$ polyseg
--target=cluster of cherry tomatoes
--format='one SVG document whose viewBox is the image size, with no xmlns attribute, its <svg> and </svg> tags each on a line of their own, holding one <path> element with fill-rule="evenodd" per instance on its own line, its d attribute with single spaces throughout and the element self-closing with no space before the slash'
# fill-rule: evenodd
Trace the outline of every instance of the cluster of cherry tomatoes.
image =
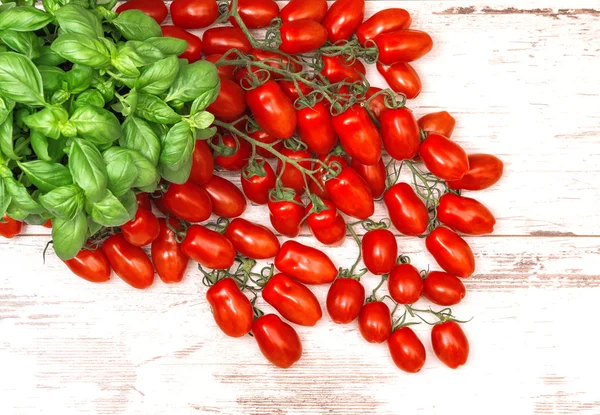
<svg viewBox="0 0 600 415">
<path fill-rule="evenodd" d="M 237 0 L 222 8 L 213 0 L 174 0 L 170 10 L 174 26 L 163 26 L 164 35 L 186 39 L 189 47 L 181 57 L 192 61 L 204 58 L 218 65 L 222 90 L 208 110 L 216 116 L 214 137 L 196 142 L 190 180 L 184 184 L 167 184 L 155 195 L 139 194 L 137 218 L 116 232 L 109 230 L 98 243 L 102 249 L 87 249 L 65 264 L 76 274 L 94 283 L 109 280 L 112 268 L 126 283 L 141 289 L 152 285 L 155 271 L 166 284 L 182 281 L 190 259 L 200 265 L 215 320 L 225 334 L 237 338 L 251 333 L 265 357 L 279 367 L 289 367 L 302 357 L 302 344 L 294 328 L 280 318 L 302 326 L 314 326 L 322 317 L 321 305 L 307 285 L 331 284 L 325 307 L 336 324 L 348 324 L 358 319 L 359 332 L 370 343 L 387 343 L 395 364 L 405 372 L 418 372 L 426 361 L 425 347 L 410 326 L 421 320 L 433 325 L 431 340 L 434 352 L 442 362 L 453 369 L 467 362 L 469 342 L 449 308 L 437 311 L 412 307 L 421 297 L 445 308 L 462 301 L 467 291 L 461 279 L 470 277 L 476 268 L 473 253 L 459 233 L 475 236 L 493 232 L 495 216 L 477 200 L 461 195 L 461 190 L 480 190 L 492 186 L 502 177 L 503 163 L 492 154 L 468 154 L 451 138 L 456 120 L 444 110 L 417 119 L 404 103 L 419 94 L 422 84 L 410 64 L 433 48 L 427 33 L 410 29 L 411 17 L 404 9 L 386 9 L 364 21 L 364 0 L 336 0 L 328 10 L 326 0 L 292 0 L 281 11 L 273 0 Z M 360 247 L 360 255 L 350 268 L 339 267 L 323 251 L 294 241 L 305 225 L 319 242 L 326 245 L 341 245 L 349 232 Z M 404 235 L 425 238 L 425 246 L 443 271 L 418 271 L 400 251 L 391 227 Z M 130 0 L 117 10 L 141 9 L 161 23 L 169 12 L 162 1 Z M 288 240 L 282 244 L 273 230 L 242 218 L 249 203 L 268 206 L 272 228 Z M 393 91 L 369 86 L 363 62 L 375 64 Z M 381 283 L 368 296 L 360 280 L 367 272 L 381 277 Z M 216 169 L 239 172 L 242 189 L 214 173 Z M 372 221 L 376 200 L 383 200 L 390 220 Z M 20 224 L 10 220 L 0 226 L 0 234 L 11 237 L 20 232 Z M 264 314 L 255 304 L 260 296 L 280 314 Z M 207 28 L 202 39 L 186 31 L 229 21 L 232 25 Z M 273 259 L 273 265 L 255 272 L 256 261 Z M 413 181 L 398 181 L 403 168 L 411 173 Z M 267 28 L 261 39 L 248 30 Z M 167 217 L 158 219 L 152 212 L 152 204 Z M 141 248 L 151 243 L 151 261 Z M 217 222 L 202 225 L 214 214 L 220 218 Z M 389 295 L 377 294 L 386 281 Z M 366 232 L 361 238 L 355 230 L 360 225 Z"/>
</svg>

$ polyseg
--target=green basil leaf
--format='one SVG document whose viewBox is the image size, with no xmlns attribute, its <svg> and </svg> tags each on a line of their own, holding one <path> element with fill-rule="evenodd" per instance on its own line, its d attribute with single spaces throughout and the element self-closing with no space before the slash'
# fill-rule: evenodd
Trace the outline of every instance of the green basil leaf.
<svg viewBox="0 0 600 415">
<path fill-rule="evenodd" d="M 120 72 L 126 77 L 132 77 L 137 78 L 140 74 L 140 73 L 135 63 L 131 57 L 127 55 L 119 54 L 111 60 L 112 65 Z"/>
<path fill-rule="evenodd" d="M 181 115 L 178 114 L 162 100 L 156 96 L 142 93 L 140 93 L 138 97 L 138 101 L 136 109 L 136 115 L 148 121 L 163 124 L 175 124 L 181 120 Z"/>
<path fill-rule="evenodd" d="M 136 82 L 136 88 L 142 92 L 144 92 L 155 95 L 159 95 L 167 91 L 174 81 L 177 76 L 179 70 L 178 57 L 172 56 L 156 62 L 155 62 L 144 69 L 141 75 Z"/>
<path fill-rule="evenodd" d="M 93 88 L 97 89 L 101 93 L 106 102 L 112 101 L 114 97 L 115 89 L 114 81 L 111 79 L 104 79 L 98 75 L 93 78 L 92 83 Z"/>
<path fill-rule="evenodd" d="M 153 63 L 165 58 L 165 54 L 158 48 L 151 44 L 146 41 L 129 41 L 124 45 L 135 54 L 135 59 L 141 66 L 145 66 Z"/>
<path fill-rule="evenodd" d="M 98 40 L 106 47 L 109 52 L 109 54 L 111 57 L 116 55 L 119 52 L 115 43 L 112 39 L 104 37 L 100 37 Z"/>
<path fill-rule="evenodd" d="M 9 178 L 4 178 L 4 182 L 6 186 L 8 192 L 12 198 L 12 203 L 16 204 L 19 208 L 28 213 L 40 213 L 44 211 L 44 210 L 33 198 L 29 193 L 23 184 L 11 177 L 7 177 Z"/>
<path fill-rule="evenodd" d="M 30 59 L 14 52 L 4 52 L 0 54 L 0 94 L 7 98 L 23 104 L 34 105 L 44 105 L 43 88 L 42 79 L 38 70 Z"/>
<path fill-rule="evenodd" d="M 167 167 L 163 165 L 159 165 L 159 170 L 161 177 L 168 181 L 172 183 L 179 184 L 183 184 L 188 181 L 191 171 L 193 161 L 193 157 L 190 156 L 183 164 L 179 169 L 174 170 Z"/>
<path fill-rule="evenodd" d="M 121 203 L 125 208 L 129 215 L 129 220 L 133 220 L 137 214 L 138 205 L 135 192 L 132 190 L 130 190 L 118 198 Z"/>
<path fill-rule="evenodd" d="M 65 155 L 65 146 L 68 138 L 62 137 L 57 140 L 50 140 L 48 143 L 48 154 L 52 162 L 62 162 Z"/>
<path fill-rule="evenodd" d="M 100 19 L 92 12 L 76 4 L 67 4 L 56 11 L 55 14 L 56 19 L 63 33 L 77 33 L 92 38 L 104 37 L 104 33 Z"/>
<path fill-rule="evenodd" d="M 88 239 L 100 231 L 103 227 L 102 225 L 98 224 L 95 222 L 89 217 L 88 218 L 88 230 L 87 235 Z"/>
<path fill-rule="evenodd" d="M 13 115 L 11 111 L 6 119 L 0 126 L 0 152 L 10 159 L 15 160 L 20 160 L 20 157 L 15 153 L 14 149 L 13 126 Z"/>
<path fill-rule="evenodd" d="M 130 219 L 129 213 L 117 197 L 114 196 L 110 190 L 106 190 L 104 195 L 100 200 L 93 204 L 90 211 L 90 215 L 95 222 L 107 227 L 114 226 L 120 226 L 129 221 Z"/>
<path fill-rule="evenodd" d="M 37 36 L 32 32 L 1 31 L 0 32 L 0 40 L 13 50 L 26 56 L 31 59 L 34 59 L 40 56 L 40 45 Z"/>
<path fill-rule="evenodd" d="M 73 110 L 78 108 L 90 105 L 97 107 L 103 108 L 105 106 L 105 102 L 104 98 L 101 93 L 97 90 L 94 89 L 90 89 L 85 91 L 78 95 L 73 104 Z"/>
<path fill-rule="evenodd" d="M 164 55 L 173 55 L 178 56 L 184 53 L 188 46 L 186 41 L 181 39 L 169 37 L 154 37 L 146 39 L 146 43 L 148 43 L 159 49 Z"/>
<path fill-rule="evenodd" d="M 59 187 L 39 197 L 40 204 L 56 217 L 68 220 L 72 218 L 82 210 L 84 201 L 84 194 L 81 188 L 76 185 L 65 186 Z"/>
<path fill-rule="evenodd" d="M 189 124 L 184 121 L 182 121 L 173 126 L 164 139 L 162 151 L 160 155 L 160 164 L 172 170 L 176 170 L 182 167 L 188 160 L 191 156 L 193 152 L 195 141 Z"/>
<path fill-rule="evenodd" d="M 6 214 L 13 219 L 19 221 L 23 221 L 26 217 L 30 215 L 30 212 L 27 211 L 23 209 L 19 206 L 13 202 L 11 202 L 6 211 Z"/>
<path fill-rule="evenodd" d="M 2 177 L 0 177 L 0 219 L 3 217 L 7 210 L 12 200 L 12 198 L 8 192 L 6 186 Z"/>
<path fill-rule="evenodd" d="M 116 156 L 109 158 L 109 162 L 105 156 L 105 161 L 107 165 L 108 179 L 108 189 L 117 197 L 121 196 L 131 189 L 138 176 L 138 171 L 131 155 L 127 152 L 119 152 Z"/>
<path fill-rule="evenodd" d="M 214 115 L 206 111 L 195 112 L 190 119 L 193 127 L 200 129 L 205 129 L 212 125 L 215 119 Z"/>
<path fill-rule="evenodd" d="M 156 166 L 160 156 L 161 148 L 161 144 L 158 137 L 147 122 L 137 117 L 132 116 L 127 118 L 123 125 L 123 136 L 119 141 L 119 145 L 124 148 L 135 150 L 139 152 Z"/>
<path fill-rule="evenodd" d="M 87 90 L 90 86 L 92 82 L 94 70 L 91 67 L 77 64 L 74 64 L 71 70 L 67 72 L 64 79 L 68 87 L 64 89 L 71 94 L 78 94 L 83 92 Z"/>
<path fill-rule="evenodd" d="M 49 155 L 49 146 L 47 138 L 43 134 L 38 131 L 30 131 L 30 140 L 32 148 L 38 158 L 38 159 L 50 162 L 52 159 Z"/>
<path fill-rule="evenodd" d="M 51 66 L 39 65 L 38 69 L 42 78 L 43 86 L 44 91 L 48 93 L 52 93 L 61 88 L 64 79 L 66 74 L 63 70 L 57 67 Z"/>
<path fill-rule="evenodd" d="M 80 211 L 76 216 L 69 220 L 58 218 L 54 218 L 52 224 L 52 229 L 53 247 L 58 257 L 63 260 L 69 260 L 76 256 L 83 247 L 87 239 L 87 235 L 88 227 L 86 215 Z"/>
<path fill-rule="evenodd" d="M 118 120 L 114 114 L 106 109 L 89 105 L 77 108 L 71 117 L 70 120 L 77 129 L 77 134 L 82 137 L 96 144 L 104 144 L 111 143 L 121 138 L 122 134 L 121 126 Z"/>
<path fill-rule="evenodd" d="M 84 191 L 87 197 L 92 203 L 101 199 L 106 191 L 108 176 L 105 162 L 100 152 L 94 145 L 87 141 L 78 138 L 74 138 L 70 147 L 68 165 L 75 183 L 79 185 Z"/>
<path fill-rule="evenodd" d="M 59 3 L 59 0 L 42 0 L 42 3 L 45 11 L 49 13 L 54 14 L 57 10 L 61 8 L 61 3 Z"/>
<path fill-rule="evenodd" d="M 149 38 L 154 37 L 161 36 L 162 32 L 159 24 L 152 18 L 140 10 L 135 10 L 131 9 L 121 13 L 112 23 L 116 26 L 124 37 L 128 40 L 136 40 L 143 41 Z"/>
<path fill-rule="evenodd" d="M 198 139 L 205 140 L 210 138 L 214 136 L 215 135 L 217 130 L 216 127 L 212 127 L 208 128 L 202 129 L 197 129 L 196 132 L 196 138 Z"/>
<path fill-rule="evenodd" d="M 28 32 L 40 29 L 48 25 L 53 19 L 52 15 L 31 6 L 22 6 L 20 7 L 14 7 L 2 12 L 0 15 L 0 30 L 11 30 L 21 32 Z"/>
<path fill-rule="evenodd" d="M 52 66 L 57 66 L 65 62 L 65 59 L 52 50 L 50 46 L 42 46 L 40 49 L 40 56 L 33 60 L 36 65 L 41 66 L 39 65 Z"/>
<path fill-rule="evenodd" d="M 190 102 L 195 100 L 200 97 L 203 97 L 202 105 L 198 105 L 199 109 L 202 110 L 216 99 L 219 91 L 220 81 L 217 70 L 214 64 L 205 60 L 201 60 L 196 62 L 182 67 L 179 72 L 165 99 L 166 102 L 177 100 L 183 102 Z"/>
<path fill-rule="evenodd" d="M 110 58 L 107 48 L 99 41 L 81 34 L 72 33 L 60 35 L 54 42 L 50 48 L 64 58 L 72 62 L 98 69 L 107 68 L 110 64 Z"/>
<path fill-rule="evenodd" d="M 41 214 L 31 214 L 27 216 L 24 220 L 27 224 L 32 225 L 40 226 L 45 224 L 52 216 L 49 212 L 45 212 Z"/>
<path fill-rule="evenodd" d="M 5 3 L 0 5 L 0 13 L 5 11 L 16 6 L 17 4 L 14 2 L 5 2 Z"/>
<path fill-rule="evenodd" d="M 54 106 L 49 106 L 24 118 L 24 122 L 30 129 L 39 131 L 46 136 L 57 140 L 61 134 L 60 125 L 68 120 L 69 116 L 67 111 L 61 105 L 52 105 Z"/>
<path fill-rule="evenodd" d="M 156 189 L 160 180 L 160 176 L 155 165 L 138 152 L 133 150 L 127 150 L 132 157 L 138 171 L 138 176 L 133 186 L 145 192 L 150 193 Z"/>
<path fill-rule="evenodd" d="M 67 167 L 58 163 L 52 163 L 41 160 L 36 160 L 17 164 L 27 176 L 33 185 L 45 192 L 51 191 L 59 187 L 69 185 L 73 183 L 72 177 Z"/>
<path fill-rule="evenodd" d="M 15 106 L 15 102 L 11 100 L 3 98 L 4 97 L 0 96 L 0 124 L 1 124 L 6 120 L 9 115 L 12 115 L 12 110 L 13 110 Z"/>
</svg>

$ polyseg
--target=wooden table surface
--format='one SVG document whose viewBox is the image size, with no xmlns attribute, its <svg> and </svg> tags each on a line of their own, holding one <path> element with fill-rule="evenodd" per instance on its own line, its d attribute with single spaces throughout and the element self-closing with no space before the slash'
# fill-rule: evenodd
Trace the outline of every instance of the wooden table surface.
<svg viewBox="0 0 600 415">
<path fill-rule="evenodd" d="M 492 209 L 498 220 L 495 235 L 467 239 L 476 254 L 477 272 L 466 283 L 469 294 L 455 311 L 461 318 L 475 317 L 464 327 L 472 345 L 468 365 L 454 372 L 440 364 L 432 353 L 426 325 L 415 327 L 429 354 L 425 367 L 418 375 L 408 375 L 395 368 L 385 346 L 364 343 L 354 324 L 338 327 L 326 317 L 314 328 L 297 327 L 304 344 L 304 358 L 290 370 L 274 369 L 260 354 L 252 338 L 232 339 L 225 336 L 215 327 L 198 271 L 191 267 L 182 284 L 169 286 L 158 281 L 147 291 L 136 291 L 116 277 L 104 285 L 92 285 L 72 275 L 52 252 L 42 263 L 42 250 L 49 237 L 46 229 L 31 226 L 15 240 L 0 239 L 0 414 L 258 414 L 532 414 L 600 414 L 600 397 L 596 315 L 600 296 L 600 6 L 599 0 L 488 1 L 479 3 L 462 1 L 378 1 L 367 3 L 367 15 L 384 8 L 403 7 L 413 14 L 414 27 L 428 31 L 435 41 L 433 52 L 415 64 L 423 80 L 423 94 L 409 104 L 417 115 L 447 108 L 459 121 L 453 137 L 470 152 L 487 152 L 500 156 L 506 164 L 505 176 L 499 184 L 474 196 Z M 398 237 L 400 247 L 420 269 L 434 263 L 421 240 Z M 326 250 L 338 265 L 348 264 L 357 252 L 351 239 L 341 247 Z M 268 215 L 265 208 L 251 206 L 245 216 L 264 223 Z M 364 283 L 371 287 L 378 278 L 365 275 Z M 316 289 L 323 306 L 326 288 Z M 376 73 L 369 74 L 375 84 L 382 83 Z"/>
</svg>

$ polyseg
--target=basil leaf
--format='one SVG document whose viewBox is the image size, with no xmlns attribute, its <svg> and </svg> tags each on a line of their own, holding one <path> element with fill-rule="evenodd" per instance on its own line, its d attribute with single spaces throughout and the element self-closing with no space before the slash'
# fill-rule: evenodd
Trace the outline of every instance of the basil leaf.
<svg viewBox="0 0 600 415">
<path fill-rule="evenodd" d="M 40 45 L 37 36 L 32 32 L 1 31 L 0 32 L 0 40 L 13 50 L 22 54 L 31 59 L 34 59 L 40 56 Z"/>
<path fill-rule="evenodd" d="M 128 40 L 136 40 L 143 41 L 149 38 L 154 37 L 161 36 L 162 32 L 159 24 L 155 20 L 139 10 L 131 9 L 121 13 L 112 23 L 116 26 L 124 37 Z"/>
<path fill-rule="evenodd" d="M 107 172 L 104 160 L 99 150 L 92 144 L 87 141 L 78 138 L 74 138 L 70 147 L 68 165 L 75 183 L 79 185 L 84 191 L 87 197 L 92 203 L 101 199 L 105 192 L 107 185 Z"/>
<path fill-rule="evenodd" d="M 14 7 L 8 10 L 4 11 L 0 14 L 0 30 L 11 30 L 19 32 L 28 32 L 40 29 L 48 25 L 53 20 L 53 16 L 43 11 L 31 6 L 22 6 L 20 7 Z"/>
<path fill-rule="evenodd" d="M 138 101 L 135 113 L 138 116 L 148 121 L 163 124 L 175 124 L 181 120 L 181 115 L 178 114 L 162 100 L 156 96 L 142 93 L 140 93 L 138 97 Z"/>
<path fill-rule="evenodd" d="M 161 148 L 161 144 L 159 139 L 147 122 L 137 117 L 132 116 L 127 118 L 123 125 L 123 137 L 119 140 L 119 144 L 121 147 L 137 151 L 145 157 L 155 165 L 157 165 L 160 156 Z"/>
<path fill-rule="evenodd" d="M 60 5 L 59 0 L 42 0 L 42 3 L 45 11 L 49 13 L 54 14 L 57 10 L 61 8 L 61 3 Z"/>
<path fill-rule="evenodd" d="M 29 193 L 23 184 L 11 177 L 3 178 L 8 192 L 12 198 L 12 203 L 16 204 L 19 208 L 28 213 L 40 213 L 44 211 L 44 210 L 33 198 Z"/>
<path fill-rule="evenodd" d="M 97 90 L 93 89 L 90 89 L 85 91 L 78 95 L 73 104 L 73 110 L 78 108 L 83 107 L 90 105 L 102 108 L 105 104 L 105 101 L 101 93 Z"/>
<path fill-rule="evenodd" d="M 101 145 L 114 142 L 122 137 L 122 131 L 119 121 L 113 113 L 103 108 L 88 105 L 76 108 L 70 120 L 77 129 L 77 134 L 93 143 Z"/>
<path fill-rule="evenodd" d="M 45 212 L 41 214 L 31 214 L 27 216 L 24 220 L 27 224 L 33 225 L 40 226 L 46 223 L 52 216 L 49 212 Z"/>
<path fill-rule="evenodd" d="M 50 140 L 48 143 L 48 154 L 51 159 L 50 161 L 55 162 L 62 162 L 65 155 L 65 146 L 68 138 L 64 137 L 59 138 L 61 139 L 55 140 Z"/>
<path fill-rule="evenodd" d="M 155 165 L 138 152 L 133 150 L 127 150 L 132 157 L 135 165 L 138 171 L 138 176 L 133 186 L 145 192 L 150 193 L 156 189 L 160 180 L 160 176 Z"/>
<path fill-rule="evenodd" d="M 8 116 L 12 114 L 12 110 L 14 109 L 15 103 L 14 101 L 6 99 L 1 96 L 0 97 L 0 124 L 1 124 L 6 120 Z"/>
<path fill-rule="evenodd" d="M 188 181 L 191 171 L 193 161 L 193 157 L 190 156 L 186 162 L 178 169 L 173 170 L 164 165 L 160 165 L 159 168 L 160 175 L 166 180 L 172 183 L 179 184 L 183 184 Z"/>
<path fill-rule="evenodd" d="M 5 52 L 0 54 L 0 94 L 7 98 L 23 104 L 34 105 L 44 105 L 43 88 L 42 79 L 38 70 L 30 59 L 14 52 Z"/>
<path fill-rule="evenodd" d="M 31 131 L 30 136 L 30 140 L 32 148 L 38 158 L 38 159 L 50 162 L 52 160 L 48 152 L 48 140 L 44 135 L 37 131 Z"/>
<path fill-rule="evenodd" d="M 73 183 L 72 177 L 67 167 L 58 163 L 52 163 L 41 160 L 36 160 L 17 164 L 27 176 L 33 185 L 45 192 L 51 191 L 59 187 L 69 185 Z"/>
<path fill-rule="evenodd" d="M 83 207 L 84 199 L 83 190 L 76 185 L 65 186 L 59 187 L 39 197 L 40 204 L 56 217 L 68 220 L 72 218 L 80 212 Z"/>
<path fill-rule="evenodd" d="M 100 92 L 105 100 L 106 102 L 110 101 L 114 98 L 115 88 L 114 83 L 112 79 L 104 79 L 98 75 L 92 79 L 92 86 Z"/>
<path fill-rule="evenodd" d="M 77 33 L 92 38 L 104 37 L 104 33 L 100 19 L 90 11 L 76 4 L 67 4 L 56 11 L 55 16 L 58 23 L 63 33 Z"/>
<path fill-rule="evenodd" d="M 80 34 L 72 33 L 70 34 L 62 34 L 55 40 L 51 46 L 52 50 L 64 58 L 74 63 L 89 66 L 96 69 L 100 69 L 107 68 L 110 64 L 110 57 L 108 51 L 104 45 L 99 41 Z"/>
<path fill-rule="evenodd" d="M 0 150 L 3 155 L 13 160 L 20 160 L 20 157 L 16 154 L 14 150 L 13 127 L 13 114 L 14 113 L 10 112 L 6 119 L 0 126 Z"/>
<path fill-rule="evenodd" d="M 6 186 L 2 177 L 0 177 L 0 220 L 1 220 L 9 206 L 12 200 L 12 198 L 8 192 Z"/>
<path fill-rule="evenodd" d="M 107 227 L 114 226 L 118 226 L 122 225 L 130 220 L 129 212 L 127 210 L 119 200 L 114 196 L 110 190 L 106 190 L 104 195 L 100 200 L 93 204 L 89 213 L 92 218 L 95 222 Z"/>
<path fill-rule="evenodd" d="M 195 141 L 189 123 L 182 121 L 171 128 L 171 129 L 167 134 L 162 144 L 163 149 L 160 155 L 160 164 L 172 170 L 176 170 L 182 167 L 188 160 L 191 156 L 194 148 Z"/>
<path fill-rule="evenodd" d="M 61 105 L 55 105 L 53 106 L 49 106 L 24 118 L 24 122 L 30 129 L 39 131 L 46 136 L 57 140 L 61 134 L 60 125 L 68 120 L 69 116 L 67 111 Z"/>
<path fill-rule="evenodd" d="M 164 58 L 165 56 L 160 49 L 151 44 L 146 41 L 128 41 L 125 45 L 135 57 L 135 61 L 142 66 L 148 65 L 158 61 Z"/>
<path fill-rule="evenodd" d="M 94 70 L 91 67 L 77 64 L 74 64 L 71 70 L 66 73 L 65 81 L 68 87 L 64 89 L 71 94 L 78 94 L 83 92 L 87 90 L 90 86 L 92 82 Z"/>
<path fill-rule="evenodd" d="M 176 78 L 179 70 L 178 57 L 172 56 L 156 62 L 146 67 L 136 82 L 136 88 L 140 91 L 155 95 L 159 95 L 168 90 Z"/>
<path fill-rule="evenodd" d="M 60 88 L 65 77 L 66 73 L 61 69 L 57 67 L 51 66 L 39 65 L 38 69 L 42 78 L 44 92 L 52 93 Z"/>
<path fill-rule="evenodd" d="M 6 214 L 13 219 L 19 221 L 23 221 L 26 217 L 30 215 L 30 213 L 19 206 L 13 202 L 11 202 L 6 211 Z"/>
<path fill-rule="evenodd" d="M 146 43 L 148 43 L 159 49 L 163 54 L 168 55 L 173 55 L 178 56 L 184 53 L 188 46 L 186 41 L 181 39 L 169 37 L 154 37 L 146 39 Z"/>
<path fill-rule="evenodd" d="M 39 65 L 52 66 L 57 66 L 65 62 L 65 59 L 52 50 L 50 46 L 42 46 L 40 49 L 40 56 L 33 60 L 36 65 L 41 66 Z"/>
<path fill-rule="evenodd" d="M 130 190 L 118 198 L 121 203 L 125 208 L 129 215 L 129 220 L 133 220 L 137 214 L 138 205 L 135 192 L 132 190 Z"/>
<path fill-rule="evenodd" d="M 177 100 L 183 102 L 188 102 L 193 101 L 202 96 L 204 108 L 200 104 L 198 109 L 203 109 L 215 100 L 219 92 L 220 80 L 215 65 L 207 61 L 201 60 L 192 64 L 184 65 L 179 72 L 165 99 L 166 102 Z"/>
<path fill-rule="evenodd" d="M 131 189 L 138 176 L 138 171 L 131 155 L 127 152 L 120 152 L 113 157 L 109 157 L 109 161 L 105 156 L 105 161 L 107 165 L 108 179 L 108 189 L 116 196 L 121 196 Z"/>
<path fill-rule="evenodd" d="M 86 215 L 80 211 L 76 216 L 69 220 L 58 218 L 54 218 L 52 224 L 52 229 L 53 247 L 58 257 L 63 260 L 69 260 L 76 256 L 83 247 L 86 241 L 88 228 Z"/>
<path fill-rule="evenodd" d="M 205 129 L 212 125 L 215 119 L 214 115 L 206 111 L 201 111 L 193 114 L 189 119 L 193 127 L 200 129 Z"/>
<path fill-rule="evenodd" d="M 89 238 L 96 234 L 97 233 L 103 228 L 102 225 L 98 224 L 95 222 L 89 217 L 88 218 L 88 230 L 87 234 Z"/>
<path fill-rule="evenodd" d="M 5 3 L 0 5 L 0 13 L 5 11 L 11 8 L 16 6 L 16 3 L 12 2 L 5 2 Z"/>
<path fill-rule="evenodd" d="M 202 129 L 197 129 L 196 132 L 196 138 L 199 139 L 205 140 L 210 138 L 214 136 L 215 135 L 217 130 L 216 127 L 212 127 L 208 128 Z"/>
</svg>

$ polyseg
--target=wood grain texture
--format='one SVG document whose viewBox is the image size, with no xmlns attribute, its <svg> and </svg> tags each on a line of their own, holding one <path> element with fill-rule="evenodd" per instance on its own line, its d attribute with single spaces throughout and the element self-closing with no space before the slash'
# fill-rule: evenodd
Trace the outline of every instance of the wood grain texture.
<svg viewBox="0 0 600 415">
<path fill-rule="evenodd" d="M 28 227 L 24 236 L 0 241 L 0 414 L 245 414 L 337 414 L 341 415 L 390 414 L 600 414 L 600 394 L 597 387 L 600 362 L 596 357 L 595 315 L 600 286 L 600 235 L 598 201 L 600 197 L 600 81 L 600 4 L 596 1 L 537 0 L 468 2 L 461 1 L 368 1 L 367 14 L 389 7 L 404 7 L 412 13 L 415 27 L 430 32 L 436 44 L 432 52 L 414 65 L 423 78 L 424 92 L 408 105 L 419 115 L 446 108 L 459 120 L 453 137 L 470 152 L 497 153 L 506 163 L 505 177 L 494 188 L 472 195 L 490 207 L 498 219 L 495 235 L 468 239 L 477 257 L 477 273 L 467 281 L 468 296 L 454 311 L 460 318 L 475 318 L 464 327 L 471 342 L 470 362 L 457 372 L 445 368 L 434 358 L 428 339 L 429 328 L 422 324 L 415 329 L 425 344 L 429 357 L 423 372 L 413 377 L 396 370 L 385 347 L 364 343 L 354 325 L 336 326 L 326 317 L 313 329 L 297 327 L 304 344 L 304 358 L 290 370 L 277 370 L 265 362 L 251 338 L 231 339 L 220 334 L 211 317 L 198 271 L 191 268 L 182 284 L 170 286 L 158 282 L 146 292 L 134 291 L 116 277 L 104 285 L 92 285 L 73 276 L 51 252 L 43 265 L 40 252 L 48 239 L 46 228 Z M 434 263 L 421 240 L 398 237 L 399 246 L 420 269 Z M 350 263 L 357 252 L 352 240 L 340 247 L 325 249 L 339 266 Z M 244 216 L 261 223 L 268 222 L 265 208 L 252 206 Z M 362 282 L 373 288 L 378 279 L 367 275 Z M 375 85 L 384 85 L 373 70 L 368 77 Z M 327 289 L 320 287 L 315 290 L 323 305 Z M 380 205 L 376 216 L 386 215 Z M 308 235 L 302 240 L 316 244 Z"/>
</svg>

